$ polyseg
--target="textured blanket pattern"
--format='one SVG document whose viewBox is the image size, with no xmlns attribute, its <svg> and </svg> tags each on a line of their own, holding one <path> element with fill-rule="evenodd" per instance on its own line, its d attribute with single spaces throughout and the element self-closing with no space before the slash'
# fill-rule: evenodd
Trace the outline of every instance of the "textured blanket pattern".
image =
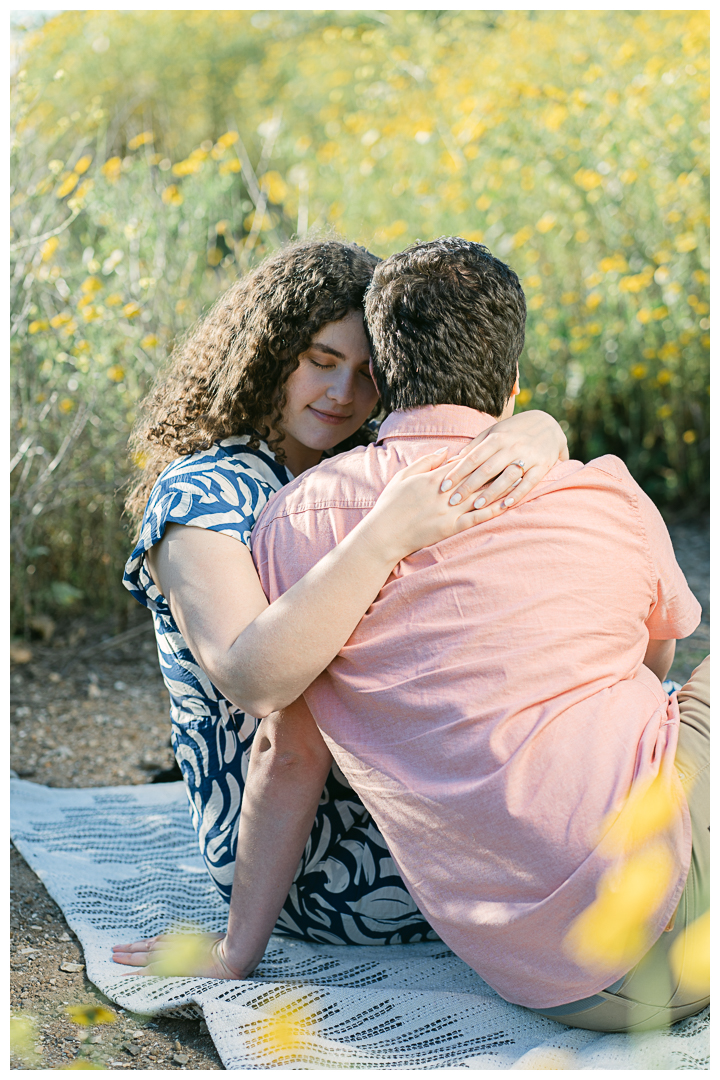
<svg viewBox="0 0 720 1080">
<path fill-rule="evenodd" d="M 94 789 L 51 789 L 25 781 L 12 779 L 12 837 L 18 849 L 58 903 L 84 948 L 88 976 L 114 1003 L 141 1014 L 169 1012 L 204 1016 L 226 1069 L 328 1069 L 345 1068 L 416 1069 L 460 1068 L 663 1069 L 708 1069 L 709 1063 L 708 1010 L 665 1031 L 632 1036 L 594 1033 L 566 1027 L 504 1002 L 479 976 L 440 943 L 382 947 L 316 946 L 273 936 L 262 962 L 249 980 L 234 982 L 189 978 L 159 978 L 126 973 L 109 959 L 112 944 L 151 935 L 187 922 L 209 930 L 223 929 L 227 910 L 212 885 L 197 850 L 182 784 Z"/>
</svg>

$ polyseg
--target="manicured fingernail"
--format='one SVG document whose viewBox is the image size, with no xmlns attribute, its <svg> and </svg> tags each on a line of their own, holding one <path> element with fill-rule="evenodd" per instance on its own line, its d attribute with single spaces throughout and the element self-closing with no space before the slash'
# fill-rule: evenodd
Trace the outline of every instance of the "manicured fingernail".
<svg viewBox="0 0 720 1080">
<path fill-rule="evenodd" d="M 452 487 L 452 481 L 446 478 L 442 483 L 440 489 L 441 492 L 444 492 L 448 490 Z"/>
<path fill-rule="evenodd" d="M 486 502 L 485 498 L 478 498 L 474 503 L 474 507 L 475 509 L 479 509 L 483 506 L 484 506 Z"/>
<path fill-rule="evenodd" d="M 444 446 L 434 452 L 436 454 L 440 454 L 448 450 L 448 446 Z"/>
<path fill-rule="evenodd" d="M 502 506 L 507 507 L 513 504 L 514 504 L 514 498 L 510 497 L 504 500 Z"/>
<path fill-rule="evenodd" d="M 451 496 L 449 500 L 449 505 L 455 505 L 460 502 L 462 497 L 461 494 L 457 492 Z"/>
</svg>

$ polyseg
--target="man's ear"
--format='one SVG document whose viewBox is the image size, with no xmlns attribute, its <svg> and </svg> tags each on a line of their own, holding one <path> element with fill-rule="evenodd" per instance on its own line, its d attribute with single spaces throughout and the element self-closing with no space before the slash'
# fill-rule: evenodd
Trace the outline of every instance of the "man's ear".
<svg viewBox="0 0 720 1080">
<path fill-rule="evenodd" d="M 511 397 L 517 396 L 520 390 L 519 383 L 519 365 L 516 368 L 516 379 L 510 394 Z"/>
</svg>

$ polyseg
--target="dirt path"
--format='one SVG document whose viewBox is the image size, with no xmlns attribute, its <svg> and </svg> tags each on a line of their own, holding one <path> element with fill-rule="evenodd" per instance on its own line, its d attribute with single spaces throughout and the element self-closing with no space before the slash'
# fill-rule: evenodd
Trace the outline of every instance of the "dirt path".
<svg viewBox="0 0 720 1080">
<path fill-rule="evenodd" d="M 117 637 L 117 626 L 78 619 L 46 640 L 31 643 L 32 659 L 12 665 L 11 681 L 12 735 L 11 766 L 19 776 L 54 787 L 87 787 L 146 783 L 172 765 L 166 695 L 158 671 L 151 623 L 139 606 L 123 636 Z M 67 1005 L 99 1004 L 104 1000 L 81 971 L 73 973 L 60 970 L 62 965 L 82 962 L 82 952 L 55 903 L 16 851 L 11 849 L 11 1004 L 13 1015 L 30 1017 L 34 1022 L 37 1068 L 57 1068 L 77 1057 L 84 1029 L 71 1022 L 65 1011 Z M 109 1069 L 223 1069 L 203 1022 L 160 1018 L 150 1021 L 111 1006 L 118 1019 L 90 1035 L 93 1058 Z M 682 683 L 709 649 L 709 523 L 705 520 L 670 527 L 678 560 L 703 607 L 703 623 L 692 636 L 679 644 L 671 677 Z M 13 1067 L 29 1067 L 19 1058 L 13 1058 Z"/>
</svg>

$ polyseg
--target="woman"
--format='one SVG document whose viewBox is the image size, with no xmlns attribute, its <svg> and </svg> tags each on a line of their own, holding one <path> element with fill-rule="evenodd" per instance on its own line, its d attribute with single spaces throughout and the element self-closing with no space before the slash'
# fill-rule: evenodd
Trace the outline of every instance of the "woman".
<svg viewBox="0 0 720 1080">
<path fill-rule="evenodd" d="M 202 854 L 215 885 L 230 904 L 228 934 L 212 944 L 194 973 L 237 979 L 253 970 L 272 931 L 317 942 L 379 944 L 426 940 L 436 937 L 405 890 L 382 839 L 357 797 L 334 766 L 328 775 L 329 755 L 300 695 L 340 650 L 398 562 L 413 551 L 490 518 L 527 493 L 567 449 L 560 427 L 543 413 L 522 414 L 501 423 L 469 445 L 461 459 L 446 463 L 444 453 L 420 460 L 399 474 L 353 533 L 278 602 L 267 606 L 248 547 L 253 523 L 272 493 L 327 454 L 366 444 L 373 436 L 366 422 L 378 406 L 362 312 L 362 299 L 379 260 L 358 246 L 314 240 L 286 247 L 228 290 L 175 353 L 169 372 L 151 397 L 133 445 L 146 459 L 144 473 L 127 502 L 130 512 L 143 518 L 138 541 L 126 567 L 125 584 L 138 600 L 153 611 L 162 670 L 170 695 L 174 750 L 183 773 Z M 115 948 L 116 962 L 144 966 L 156 939 Z"/>
</svg>

